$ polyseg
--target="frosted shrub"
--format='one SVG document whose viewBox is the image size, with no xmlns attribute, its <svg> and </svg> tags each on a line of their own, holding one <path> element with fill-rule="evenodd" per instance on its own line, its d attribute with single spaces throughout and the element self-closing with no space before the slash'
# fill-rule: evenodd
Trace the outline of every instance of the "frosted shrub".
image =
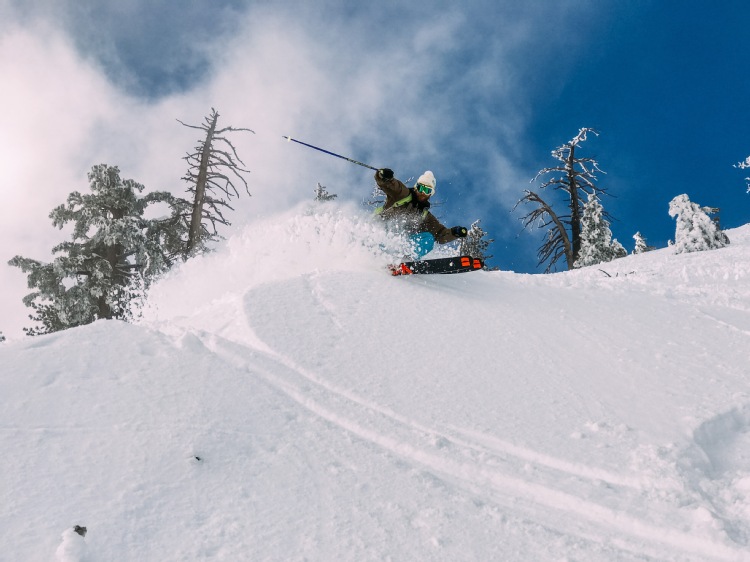
<svg viewBox="0 0 750 562">
<path fill-rule="evenodd" d="M 635 247 L 632 254 L 639 254 L 654 250 L 654 247 L 648 245 L 646 239 L 640 232 L 636 232 L 636 234 L 632 237 L 635 241 Z"/>
<path fill-rule="evenodd" d="M 694 252 L 721 248 L 729 244 L 729 239 L 717 226 L 700 206 L 690 201 L 685 193 L 674 198 L 669 205 L 669 216 L 677 218 L 674 248 L 676 253 Z"/>
<path fill-rule="evenodd" d="M 573 267 L 578 268 L 611 261 L 618 258 L 626 256 L 627 252 L 617 240 L 612 238 L 612 233 L 609 227 L 609 222 L 603 217 L 603 209 L 595 193 L 589 193 L 587 202 L 584 206 L 581 233 L 581 245 L 578 257 Z"/>
</svg>

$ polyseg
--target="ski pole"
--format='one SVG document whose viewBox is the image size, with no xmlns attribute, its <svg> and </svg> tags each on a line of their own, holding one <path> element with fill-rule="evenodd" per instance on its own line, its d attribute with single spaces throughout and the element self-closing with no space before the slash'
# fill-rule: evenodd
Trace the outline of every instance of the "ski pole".
<svg viewBox="0 0 750 562">
<path fill-rule="evenodd" d="M 298 140 L 287 136 L 282 136 L 288 141 L 297 143 L 314 149 L 325 153 L 345 160 L 352 163 L 377 171 L 379 169 L 372 166 L 341 155 L 335 153 L 312 145 Z"/>
</svg>

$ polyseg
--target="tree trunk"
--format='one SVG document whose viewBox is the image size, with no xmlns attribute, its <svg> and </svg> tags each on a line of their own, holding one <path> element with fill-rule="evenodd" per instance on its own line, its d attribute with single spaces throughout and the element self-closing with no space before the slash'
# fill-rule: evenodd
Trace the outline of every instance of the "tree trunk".
<svg viewBox="0 0 750 562">
<path fill-rule="evenodd" d="M 198 174 L 195 189 L 195 198 L 192 211 L 190 228 L 187 243 L 186 254 L 189 255 L 200 240 L 201 233 L 203 209 L 208 173 L 208 165 L 211 153 L 211 148 L 218 118 L 218 113 L 214 111 L 211 117 L 210 125 L 207 131 L 206 139 L 201 150 L 201 156 Z"/>
<path fill-rule="evenodd" d="M 566 167 L 568 176 L 568 187 L 570 199 L 571 225 L 571 245 L 572 254 L 567 254 L 569 269 L 573 269 L 571 265 L 577 260 L 580 251 L 581 243 L 581 222 L 579 202 L 579 196 L 575 168 L 574 170 L 575 158 L 575 144 L 571 144 L 568 159 L 566 163 Z"/>
<path fill-rule="evenodd" d="M 100 295 L 97 300 L 98 310 L 98 319 L 112 319 L 112 311 L 111 306 L 107 303 L 105 295 Z"/>
<path fill-rule="evenodd" d="M 112 286 L 125 286 L 127 283 L 124 272 L 119 269 L 119 262 L 120 258 L 124 252 L 124 247 L 120 244 L 104 246 L 103 256 L 110 266 L 111 270 L 111 278 Z M 97 301 L 99 311 L 97 316 L 101 319 L 112 319 L 115 315 L 111 306 L 107 301 L 106 294 L 99 297 Z M 119 209 L 110 210 L 113 222 L 124 218 L 124 211 Z"/>
</svg>

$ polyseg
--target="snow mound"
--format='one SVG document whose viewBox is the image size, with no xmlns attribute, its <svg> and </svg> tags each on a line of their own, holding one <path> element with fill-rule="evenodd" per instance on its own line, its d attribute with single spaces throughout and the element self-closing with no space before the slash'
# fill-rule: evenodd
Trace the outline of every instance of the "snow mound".
<svg viewBox="0 0 750 562">
<path fill-rule="evenodd" d="M 191 260 L 169 274 L 152 288 L 145 314 L 147 320 L 163 319 L 183 315 L 187 304 L 190 309 L 212 308 L 215 303 L 240 294 L 259 284 L 275 282 L 315 272 L 344 270 L 353 271 L 370 271 L 381 270 L 397 256 L 404 255 L 405 241 L 386 232 L 380 223 L 351 206 L 328 202 L 311 205 L 301 205 L 283 214 L 260 219 L 246 226 L 221 245 L 217 251 Z"/>
<path fill-rule="evenodd" d="M 672 247 L 657 250 L 555 275 L 570 287 L 583 287 L 593 284 L 598 287 L 626 291 L 639 290 L 671 299 L 679 300 L 689 305 L 698 306 L 707 314 L 726 314 L 740 322 L 750 333 L 750 324 L 739 319 L 750 312 L 750 261 L 748 257 L 750 246 L 750 224 L 726 231 L 731 242 L 728 246 L 715 250 L 691 253 L 676 254 Z"/>
</svg>

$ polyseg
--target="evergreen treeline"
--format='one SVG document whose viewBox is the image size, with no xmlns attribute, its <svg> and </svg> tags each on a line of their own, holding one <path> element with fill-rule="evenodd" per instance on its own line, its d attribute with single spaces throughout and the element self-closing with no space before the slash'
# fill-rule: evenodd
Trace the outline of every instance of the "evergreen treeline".
<svg viewBox="0 0 750 562">
<path fill-rule="evenodd" d="M 625 248 L 612 236 L 608 214 L 601 204 L 600 196 L 609 193 L 599 185 L 598 174 L 604 173 L 595 159 L 581 155 L 581 146 L 591 134 L 599 136 L 592 128 L 581 128 L 574 138 L 552 151 L 552 155 L 559 163 L 538 172 L 532 182 L 542 177 L 546 178 L 538 191 L 526 190 L 516 205 L 531 205 L 532 209 L 522 219 L 525 228 L 545 229 L 543 241 L 537 252 L 539 266 L 547 264 L 545 272 L 551 272 L 563 257 L 569 270 L 610 261 L 627 255 Z M 690 202 L 686 194 L 674 198 L 669 206 L 669 215 L 678 218 L 674 246 L 677 253 L 719 248 L 729 243 L 727 236 L 708 215 L 719 210 L 700 206 Z M 634 254 L 653 250 L 641 233 L 636 231 Z M 746 161 L 736 164 L 737 168 L 750 168 L 750 156 Z M 564 210 L 558 212 L 560 205 Z"/>
</svg>

